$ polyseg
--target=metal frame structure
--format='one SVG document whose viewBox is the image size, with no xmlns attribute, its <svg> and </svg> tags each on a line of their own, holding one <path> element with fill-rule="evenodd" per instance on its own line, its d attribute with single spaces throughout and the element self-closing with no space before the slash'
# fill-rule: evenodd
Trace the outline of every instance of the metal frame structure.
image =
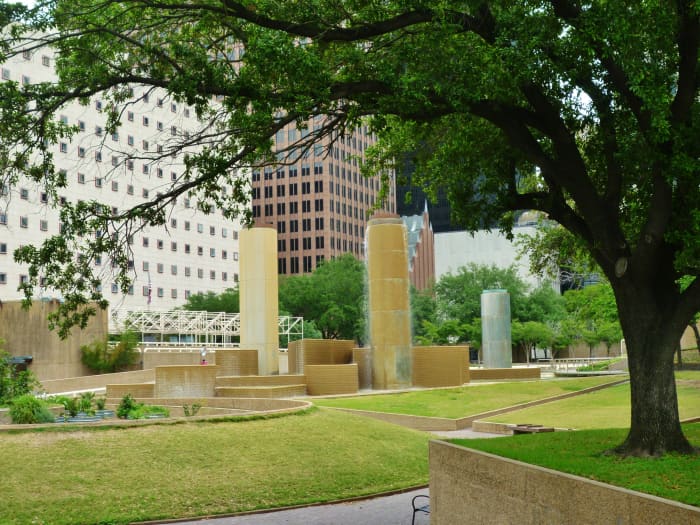
<svg viewBox="0 0 700 525">
<path fill-rule="evenodd" d="M 190 346 L 194 345 L 214 347 L 219 346 L 234 346 L 238 344 L 234 339 L 240 336 L 240 314 L 217 312 L 178 310 L 125 310 L 117 309 L 110 312 L 109 332 L 113 334 L 120 333 L 128 329 L 140 334 L 141 341 L 151 346 Z M 287 345 L 293 336 L 303 337 L 303 317 L 278 316 L 279 336 L 287 337 Z"/>
</svg>

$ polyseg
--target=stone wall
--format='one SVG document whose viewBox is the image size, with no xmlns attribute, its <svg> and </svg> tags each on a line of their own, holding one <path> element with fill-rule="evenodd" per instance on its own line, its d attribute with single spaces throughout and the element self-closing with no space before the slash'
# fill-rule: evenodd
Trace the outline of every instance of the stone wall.
<svg viewBox="0 0 700 525">
<path fill-rule="evenodd" d="M 303 374 L 305 365 L 338 364 L 346 364 L 352 362 L 353 355 L 354 341 L 350 340 L 328 339 L 304 339 L 295 341 L 289 343 L 288 350 L 288 374 Z"/>
<path fill-rule="evenodd" d="M 166 398 L 179 397 L 214 397 L 217 372 L 217 366 L 211 365 L 186 365 L 180 366 L 174 365 L 172 366 L 162 366 L 155 369 L 155 385 L 154 397 Z"/>
<path fill-rule="evenodd" d="M 358 392 L 359 382 L 358 368 L 357 364 L 334 365 L 309 365 L 305 366 L 305 373 L 307 384 L 307 393 L 310 395 L 321 395 L 352 394 Z"/>
<path fill-rule="evenodd" d="M 460 386 L 469 381 L 469 346 L 420 346 L 413 348 L 413 356 L 412 360 L 413 370 L 413 386 L 425 387 L 429 388 L 436 387 Z"/>
<path fill-rule="evenodd" d="M 153 382 L 155 379 L 155 374 L 153 369 L 145 370 L 95 375 L 42 381 L 42 386 L 45 391 L 50 394 L 88 390 L 94 390 L 104 388 L 109 384 L 122 384 L 126 385 L 131 384 Z"/>
<path fill-rule="evenodd" d="M 430 441 L 429 450 L 431 525 L 488 524 L 516 523 L 525 525 L 556 524 L 587 525 L 610 524 L 700 524 L 700 508 L 694 507 L 597 482 L 583 478 L 438 441 Z"/>
<path fill-rule="evenodd" d="M 470 368 L 470 380 L 490 380 L 513 379 L 540 379 L 541 375 L 541 371 L 539 367 L 532 367 L 530 368 L 495 368 L 491 369 L 481 368 Z"/>
<path fill-rule="evenodd" d="M 254 349 L 233 349 L 229 350 L 216 350 L 216 363 L 219 370 L 218 372 L 219 376 L 254 376 L 258 374 L 258 351 Z"/>
<path fill-rule="evenodd" d="M 48 314 L 55 311 L 59 304 L 56 300 L 46 301 L 36 300 L 27 311 L 23 309 L 21 301 L 0 302 L 0 338 L 5 340 L 4 349 L 14 356 L 32 356 L 32 361 L 28 368 L 41 380 L 75 377 L 92 374 L 81 362 L 80 347 L 98 340 L 105 340 L 108 332 L 108 320 L 107 311 L 96 306 L 96 315 L 91 317 L 85 329 L 74 327 L 67 339 L 61 340 L 55 331 L 49 330 L 47 318 Z"/>
</svg>

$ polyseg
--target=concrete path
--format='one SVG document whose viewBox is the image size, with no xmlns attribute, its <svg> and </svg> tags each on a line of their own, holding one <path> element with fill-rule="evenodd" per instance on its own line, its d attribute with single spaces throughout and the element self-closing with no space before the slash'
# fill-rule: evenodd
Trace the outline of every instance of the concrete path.
<svg viewBox="0 0 700 525">
<path fill-rule="evenodd" d="M 379 525 L 410 525 L 412 518 L 412 498 L 419 494 L 429 494 L 429 488 L 423 488 L 402 493 L 348 502 L 306 507 L 239 516 L 204 519 L 193 521 L 178 521 L 177 523 L 189 525 Z M 499 434 L 491 434 L 475 432 L 470 429 L 457 430 L 459 431 L 432 432 L 435 436 L 457 438 L 504 437 Z M 416 513 L 416 525 L 426 525 L 430 524 L 429 515 L 422 513 Z"/>
<path fill-rule="evenodd" d="M 428 489 L 424 488 L 399 494 L 345 503 L 340 503 L 240 516 L 185 522 L 190 525 L 342 525 L 411 525 L 412 511 L 411 501 L 414 496 L 420 494 L 428 494 Z M 429 515 L 419 512 L 416 516 L 416 525 L 429 525 Z"/>
</svg>

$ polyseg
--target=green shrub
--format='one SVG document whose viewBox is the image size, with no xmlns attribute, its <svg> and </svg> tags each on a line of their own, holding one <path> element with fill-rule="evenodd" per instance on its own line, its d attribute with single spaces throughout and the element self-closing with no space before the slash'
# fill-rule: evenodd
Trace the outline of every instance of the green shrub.
<svg viewBox="0 0 700 525">
<path fill-rule="evenodd" d="M 106 405 L 106 398 L 102 398 L 104 397 L 100 398 L 97 398 L 95 401 L 95 405 L 97 410 L 104 410 Z"/>
<path fill-rule="evenodd" d="M 26 394 L 15 398 L 11 401 L 9 413 L 13 423 L 18 424 L 29 424 L 54 422 L 54 416 L 49 410 L 45 402 L 37 398 L 30 394 Z"/>
<path fill-rule="evenodd" d="M 169 417 L 169 410 L 165 407 L 149 405 L 145 405 L 142 403 L 137 403 L 129 393 L 123 397 L 117 410 L 117 417 L 124 419 L 144 419 L 146 416 L 156 414 L 161 414 L 166 417 Z"/>
<path fill-rule="evenodd" d="M 31 371 L 18 371 L 16 366 L 10 361 L 11 357 L 7 352 L 0 350 L 0 405 L 4 405 L 9 404 L 12 399 L 31 392 L 38 389 L 40 385 Z M 0 345 L 4 342 L 0 338 Z"/>
<path fill-rule="evenodd" d="M 80 396 L 78 404 L 80 411 L 87 413 L 94 413 L 92 406 L 95 396 L 94 392 L 82 392 Z"/>
<path fill-rule="evenodd" d="M 135 410 L 139 405 L 134 399 L 131 394 L 126 394 L 122 399 L 117 409 L 117 415 L 119 418 L 126 419 L 131 411 Z"/>
<path fill-rule="evenodd" d="M 135 363 L 138 355 L 138 338 L 137 334 L 131 331 L 126 331 L 119 337 L 119 342 L 114 345 L 110 345 L 107 340 L 95 341 L 87 345 L 81 346 L 81 362 L 93 372 L 102 373 L 112 373 L 126 370 Z"/>
</svg>

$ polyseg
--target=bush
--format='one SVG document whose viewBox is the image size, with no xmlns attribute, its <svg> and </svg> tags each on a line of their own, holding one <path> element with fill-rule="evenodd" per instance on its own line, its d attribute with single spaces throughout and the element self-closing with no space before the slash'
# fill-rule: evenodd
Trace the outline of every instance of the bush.
<svg viewBox="0 0 700 525">
<path fill-rule="evenodd" d="M 54 422 L 54 416 L 49 410 L 45 402 L 37 398 L 30 394 L 25 394 L 12 400 L 9 413 L 13 423 L 18 424 L 29 424 Z"/>
<path fill-rule="evenodd" d="M 135 410 L 139 405 L 133 398 L 130 394 L 126 394 L 122 399 L 117 409 L 117 415 L 119 418 L 126 419 L 131 411 Z"/>
<path fill-rule="evenodd" d="M 138 338 L 137 334 L 131 331 L 126 331 L 119 337 L 119 342 L 111 347 L 107 340 L 96 341 L 81 347 L 81 362 L 93 372 L 102 373 L 112 373 L 126 370 L 135 363 L 138 355 Z"/>
<path fill-rule="evenodd" d="M 41 386 L 31 371 L 17 371 L 16 367 L 10 360 L 11 356 L 6 352 L 0 350 L 0 405 L 5 405 L 10 403 L 12 399 L 31 392 Z M 2 341 L 0 338 L 0 345 Z"/>
<path fill-rule="evenodd" d="M 128 394 L 123 397 L 117 410 L 117 417 L 124 419 L 144 419 L 149 415 L 160 414 L 165 417 L 169 417 L 169 411 L 167 408 L 159 406 L 146 405 L 136 402 L 130 394 Z"/>
</svg>

